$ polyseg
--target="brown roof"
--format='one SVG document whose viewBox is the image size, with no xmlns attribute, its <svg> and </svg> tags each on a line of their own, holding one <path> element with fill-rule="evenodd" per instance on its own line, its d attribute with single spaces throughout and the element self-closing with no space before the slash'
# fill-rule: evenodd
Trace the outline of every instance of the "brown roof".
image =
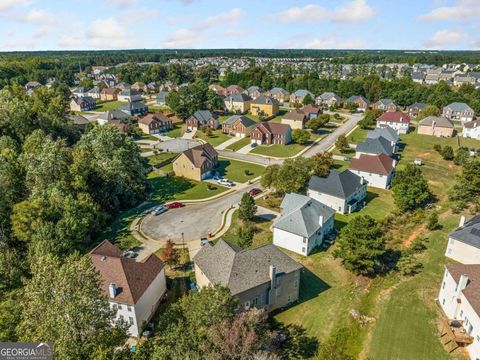
<svg viewBox="0 0 480 360">
<path fill-rule="evenodd" d="M 199 168 L 206 161 L 212 161 L 212 159 L 218 155 L 217 151 L 208 143 L 206 143 L 189 149 L 183 152 L 183 153 L 192 163 L 195 167 Z"/>
<path fill-rule="evenodd" d="M 299 121 L 303 121 L 305 118 L 305 113 L 301 110 L 303 109 L 293 109 L 284 116 L 283 119 L 290 120 Z"/>
<path fill-rule="evenodd" d="M 104 94 L 111 94 L 109 95 L 115 94 L 120 92 L 121 91 L 117 88 L 113 87 L 108 87 L 110 88 L 105 88 L 101 90 L 101 93 Z"/>
<path fill-rule="evenodd" d="M 394 160 L 383 153 L 376 155 L 369 155 L 361 154 L 359 158 L 353 158 L 349 169 L 360 171 L 378 174 L 389 175 L 392 171 L 394 167 Z"/>
<path fill-rule="evenodd" d="M 133 305 L 137 302 L 163 269 L 164 264 L 156 255 L 152 254 L 144 261 L 138 262 L 134 259 L 123 257 L 120 249 L 106 240 L 104 241 L 90 252 L 90 256 L 93 264 L 101 276 L 102 282 L 102 291 L 108 298 L 109 294 L 109 284 L 114 283 L 117 289 L 117 293 L 113 301 L 121 303 Z"/>
<path fill-rule="evenodd" d="M 480 120 L 475 120 L 473 121 L 465 122 L 463 125 L 464 128 L 475 128 L 480 126 Z"/>
<path fill-rule="evenodd" d="M 402 112 L 397 111 L 395 112 L 386 112 L 382 114 L 378 119 L 377 117 L 377 121 L 395 122 L 402 123 L 410 123 L 410 117 Z"/>
<path fill-rule="evenodd" d="M 317 113 L 317 114 L 321 112 L 321 110 L 320 106 L 313 104 L 310 104 L 303 106 L 301 109 L 305 115 L 306 114 Z"/>
<path fill-rule="evenodd" d="M 162 113 L 161 112 L 157 112 L 155 113 L 149 113 L 143 117 L 138 120 L 138 122 L 146 125 L 150 125 L 153 121 L 166 122 L 171 121 L 169 118 Z"/>
<path fill-rule="evenodd" d="M 111 118 L 113 119 L 108 120 L 108 123 L 113 125 L 116 126 L 120 133 L 128 133 L 129 131 L 129 125 L 121 120 L 115 118 Z"/>
<path fill-rule="evenodd" d="M 254 129 L 258 129 L 260 132 L 265 133 L 270 133 L 276 135 L 274 134 L 286 135 L 290 127 L 289 125 L 285 124 L 270 122 L 262 122 L 257 124 L 254 128 Z"/>
<path fill-rule="evenodd" d="M 477 314 L 480 314 L 480 264 L 465 265 L 463 264 L 452 264 L 446 266 L 448 271 L 456 282 L 458 283 L 461 275 L 467 275 L 469 279 L 467 286 L 462 291 L 464 295 Z"/>
</svg>

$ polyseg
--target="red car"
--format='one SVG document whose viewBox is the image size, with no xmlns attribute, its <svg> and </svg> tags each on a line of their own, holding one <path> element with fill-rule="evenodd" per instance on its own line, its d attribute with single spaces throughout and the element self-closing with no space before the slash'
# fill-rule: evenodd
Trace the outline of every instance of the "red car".
<svg viewBox="0 0 480 360">
<path fill-rule="evenodd" d="M 165 206 L 166 208 L 171 209 L 179 208 L 184 206 L 185 205 L 181 202 L 173 202 L 169 204 L 166 204 Z"/>
<path fill-rule="evenodd" d="M 258 188 L 252 188 L 252 189 L 248 191 L 249 195 L 254 196 L 255 196 L 262 192 L 262 190 Z"/>
</svg>

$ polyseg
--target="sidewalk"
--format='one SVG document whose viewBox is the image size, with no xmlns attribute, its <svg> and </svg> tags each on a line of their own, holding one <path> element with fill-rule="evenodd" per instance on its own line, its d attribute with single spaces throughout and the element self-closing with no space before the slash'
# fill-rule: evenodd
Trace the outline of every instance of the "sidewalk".
<svg viewBox="0 0 480 360">
<path fill-rule="evenodd" d="M 232 144 L 233 144 L 241 140 L 243 138 L 239 137 L 232 137 L 232 138 L 220 144 L 215 147 L 216 150 L 223 150 L 225 149 Z"/>
<path fill-rule="evenodd" d="M 197 131 L 198 130 L 193 130 L 190 132 L 185 132 L 182 136 L 181 138 L 184 139 L 188 140 L 192 140 L 194 137 Z"/>
</svg>

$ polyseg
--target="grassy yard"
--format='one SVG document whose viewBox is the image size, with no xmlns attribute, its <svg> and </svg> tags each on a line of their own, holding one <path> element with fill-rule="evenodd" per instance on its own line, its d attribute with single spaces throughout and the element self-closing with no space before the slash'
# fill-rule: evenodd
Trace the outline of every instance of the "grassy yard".
<svg viewBox="0 0 480 360">
<path fill-rule="evenodd" d="M 172 160 L 174 158 L 179 154 L 176 153 L 166 152 L 162 152 L 155 155 L 147 157 L 146 160 L 149 166 L 155 166 L 158 164 L 168 160 Z"/>
<path fill-rule="evenodd" d="M 270 230 L 270 226 L 272 225 L 272 221 L 265 219 L 261 217 L 255 217 L 253 220 L 254 231 L 254 235 L 251 247 L 257 247 L 263 245 L 272 243 L 272 233 Z M 227 232 L 222 236 L 222 238 L 235 244 L 240 245 L 242 241 L 239 235 L 241 227 L 244 227 L 243 221 L 238 218 L 238 211 L 235 211 L 232 217 L 232 222 L 231 226 Z"/>
<path fill-rule="evenodd" d="M 182 123 L 174 123 L 173 125 L 173 129 L 170 130 L 166 132 L 166 135 L 170 137 L 175 138 L 181 137 L 184 133 L 186 128 L 186 124 Z"/>
<path fill-rule="evenodd" d="M 236 151 L 240 149 L 249 144 L 250 144 L 250 138 L 248 137 L 244 138 L 242 138 L 242 139 L 228 146 L 226 149 L 234 151 Z"/>
<path fill-rule="evenodd" d="M 332 168 L 337 171 L 341 172 L 348 169 L 350 165 L 350 162 L 346 161 L 335 160 L 334 159 Z"/>
<path fill-rule="evenodd" d="M 314 141 L 319 138 L 320 135 L 311 133 L 310 139 L 310 143 L 305 145 L 295 144 L 297 143 L 292 143 L 285 145 L 276 144 L 274 145 L 258 145 L 249 153 L 257 154 L 274 157 L 282 158 L 286 158 L 291 157 L 297 154 Z"/>
<path fill-rule="evenodd" d="M 219 158 L 219 167 L 218 171 L 221 177 L 224 177 L 235 182 L 244 183 L 257 177 L 262 175 L 266 168 L 260 165 L 244 162 L 231 159 Z M 244 172 L 248 171 L 248 175 Z"/>
<path fill-rule="evenodd" d="M 95 111 L 102 112 L 106 111 L 111 110 L 119 109 L 121 105 L 125 104 L 125 102 L 117 101 L 106 101 L 108 102 L 98 103 L 96 108 Z"/>
<path fill-rule="evenodd" d="M 351 134 L 347 136 L 347 139 L 349 143 L 354 144 L 352 143 L 357 143 L 365 140 L 368 131 L 373 130 L 373 128 L 371 129 L 363 129 L 358 126 Z"/>
<path fill-rule="evenodd" d="M 218 129 L 213 131 L 211 136 L 207 136 L 203 131 L 199 130 L 196 132 L 195 137 L 203 140 L 209 143 L 214 147 L 230 139 L 230 136 L 227 134 L 223 134 L 222 129 Z"/>
</svg>

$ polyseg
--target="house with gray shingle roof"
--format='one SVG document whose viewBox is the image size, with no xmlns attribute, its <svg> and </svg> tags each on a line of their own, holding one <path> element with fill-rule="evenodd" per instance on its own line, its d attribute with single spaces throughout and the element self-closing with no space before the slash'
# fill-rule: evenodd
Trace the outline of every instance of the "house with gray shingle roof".
<svg viewBox="0 0 480 360">
<path fill-rule="evenodd" d="M 394 154 L 394 146 L 392 146 L 391 142 L 381 136 L 377 138 L 368 138 L 363 142 L 359 142 L 356 146 L 356 152 L 355 156 L 357 159 L 360 155 L 364 154 L 371 155 L 375 155 L 383 153 L 390 157 Z"/>
<path fill-rule="evenodd" d="M 463 123 L 463 129 L 462 136 L 480 140 L 480 120 L 476 120 L 472 121 Z"/>
<path fill-rule="evenodd" d="M 213 130 L 217 129 L 220 125 L 220 123 L 217 115 L 212 112 L 208 110 L 198 110 L 186 120 L 186 124 L 188 129 L 192 130 L 207 127 L 211 128 Z"/>
<path fill-rule="evenodd" d="M 322 105 L 327 107 L 334 106 L 339 106 L 341 101 L 341 99 L 339 96 L 332 92 L 325 92 L 315 98 L 315 101 L 317 105 Z"/>
<path fill-rule="evenodd" d="M 480 215 L 477 215 L 465 222 L 465 217 L 462 216 L 460 222 L 459 227 L 450 234 L 445 256 L 450 258 L 463 264 L 480 264 Z"/>
<path fill-rule="evenodd" d="M 374 103 L 373 108 L 377 110 L 379 110 L 393 112 L 397 111 L 398 107 L 398 105 L 391 99 L 381 99 Z"/>
<path fill-rule="evenodd" d="M 366 137 L 368 139 L 376 139 L 382 137 L 390 142 L 391 145 L 394 153 L 397 151 L 397 146 L 400 140 L 400 137 L 396 131 L 392 128 L 388 126 L 380 128 L 376 128 L 372 131 L 368 131 Z"/>
<path fill-rule="evenodd" d="M 278 87 L 275 87 L 273 88 L 265 94 L 275 99 L 281 103 L 285 103 L 284 102 L 289 100 L 290 93 L 286 90 L 282 88 Z"/>
<path fill-rule="evenodd" d="M 304 89 L 301 89 L 296 91 L 290 95 L 290 102 L 291 104 L 298 103 L 303 103 L 304 98 L 309 94 L 313 101 L 315 98 L 314 94 L 309 91 Z"/>
<path fill-rule="evenodd" d="M 409 105 L 406 110 L 407 110 L 407 112 L 410 117 L 414 117 L 418 116 L 419 112 L 424 109 L 426 108 L 427 104 L 419 102 L 416 102 L 416 103 Z"/>
<path fill-rule="evenodd" d="M 253 307 L 270 311 L 286 306 L 298 300 L 299 293 L 301 265 L 279 249 L 271 244 L 251 249 L 242 249 L 221 239 L 214 245 L 208 243 L 202 247 L 193 258 L 194 268 L 197 285 L 200 289 L 208 286 L 221 285 L 229 288 L 230 292 L 239 299 L 240 310 L 248 309 Z"/>
<path fill-rule="evenodd" d="M 307 193 L 308 196 L 328 206 L 337 212 L 343 214 L 353 212 L 362 207 L 366 196 L 367 182 L 361 177 L 348 170 L 341 172 L 331 170 L 328 175 L 324 177 L 312 176 L 309 181 Z"/>
<path fill-rule="evenodd" d="M 354 104 L 357 106 L 357 110 L 360 111 L 365 112 L 369 107 L 369 101 L 365 98 L 366 97 L 353 95 L 346 99 L 345 104 Z"/>
<path fill-rule="evenodd" d="M 281 204 L 281 217 L 273 224 L 273 244 L 306 256 L 315 248 L 322 245 L 324 239 L 333 229 L 335 211 L 328 206 L 308 196 L 294 193 L 287 193 Z"/>
<path fill-rule="evenodd" d="M 459 120 L 463 122 L 473 121 L 475 114 L 474 110 L 465 103 L 454 102 L 444 107 L 442 112 L 442 116 L 443 116 L 450 120 Z"/>
<path fill-rule="evenodd" d="M 244 93 L 239 93 L 241 94 L 235 94 L 227 96 L 224 100 L 225 108 L 228 112 L 235 113 L 244 113 L 248 111 L 252 102 L 252 98 L 248 95 Z"/>
</svg>

